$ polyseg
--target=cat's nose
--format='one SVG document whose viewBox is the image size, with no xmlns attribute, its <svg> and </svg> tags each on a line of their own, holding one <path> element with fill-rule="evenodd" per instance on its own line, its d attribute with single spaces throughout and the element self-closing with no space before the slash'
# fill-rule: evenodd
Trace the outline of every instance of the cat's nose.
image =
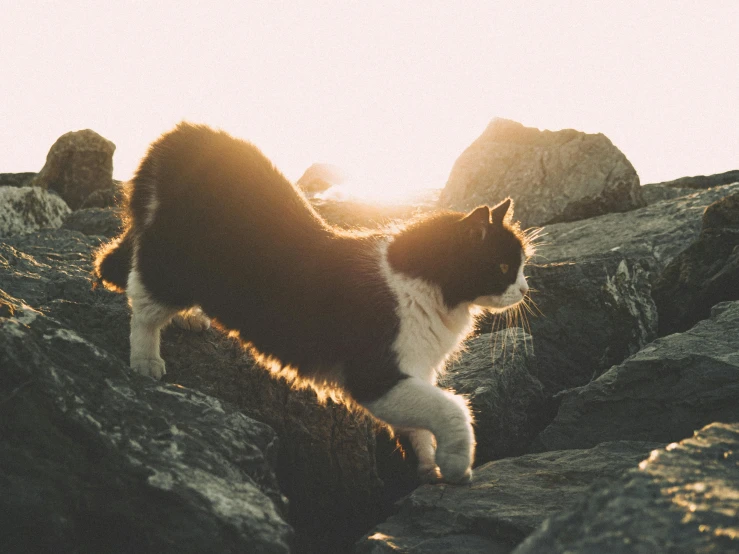
<svg viewBox="0 0 739 554">
<path fill-rule="evenodd" d="M 519 289 L 522 296 L 526 296 L 526 295 L 529 291 L 529 287 L 527 283 L 524 283 L 519 285 Z"/>
</svg>

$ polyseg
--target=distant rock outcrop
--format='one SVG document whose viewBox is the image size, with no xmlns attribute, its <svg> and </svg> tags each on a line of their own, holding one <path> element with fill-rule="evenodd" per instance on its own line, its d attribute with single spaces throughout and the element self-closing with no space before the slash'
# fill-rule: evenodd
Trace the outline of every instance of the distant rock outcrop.
<svg viewBox="0 0 739 554">
<path fill-rule="evenodd" d="M 619 365 L 613 367 L 599 378 L 585 386 L 560 393 L 561 402 L 556 419 L 538 436 L 536 450 L 558 450 L 572 448 L 588 448 L 606 440 L 635 440 L 671 442 L 690 436 L 694 430 L 715 421 L 739 422 L 739 302 L 728 302 L 715 306 L 710 320 L 704 320 L 687 332 L 661 338 L 648 345 Z"/>
<path fill-rule="evenodd" d="M 336 185 L 342 184 L 345 179 L 343 172 L 339 167 L 329 164 L 319 163 L 315 163 L 308 168 L 295 184 L 304 191 L 309 197 L 323 192 Z"/>
<path fill-rule="evenodd" d="M 34 177 L 38 174 L 31 172 L 24 172 L 22 173 L 0 173 L 0 187 L 9 186 L 17 187 L 24 186 Z"/>
<path fill-rule="evenodd" d="M 36 187 L 17 187 L 5 186 L 0 188 L 0 237 L 34 231 L 44 228 L 58 228 L 71 210 L 59 196 Z"/>
<path fill-rule="evenodd" d="M 703 228 L 699 238 L 669 264 L 654 284 L 653 295 L 659 314 L 659 331 L 662 335 L 686 330 L 700 320 L 709 317 L 711 307 L 722 301 L 739 300 L 739 191 L 710 205 L 703 214 Z"/>
<path fill-rule="evenodd" d="M 642 186 L 642 190 L 643 196 L 648 204 L 652 204 L 664 200 L 686 195 L 691 194 L 697 189 L 706 189 L 739 182 L 739 170 L 735 170 L 724 173 L 706 176 L 684 177 L 671 181 L 647 184 Z"/>
<path fill-rule="evenodd" d="M 64 229 L 79 231 L 86 235 L 99 236 L 104 236 L 110 238 L 116 237 L 121 232 L 123 224 L 120 215 L 117 210 L 113 210 L 100 208 L 86 208 L 77 210 L 69 214 L 64 220 L 62 227 Z"/>
<path fill-rule="evenodd" d="M 116 188 L 112 179 L 114 144 L 90 129 L 69 132 L 59 137 L 49 151 L 44 168 L 26 184 L 56 191 L 73 210 L 82 207 L 90 195 L 102 190 L 112 191 Z"/>
<path fill-rule="evenodd" d="M 456 161 L 439 201 L 441 206 L 464 210 L 483 204 L 493 204 L 510 195 L 516 203 L 515 214 L 525 227 L 583 219 L 606 213 L 628 211 L 645 205 L 641 192 L 638 175 L 624 154 L 602 134 L 587 134 L 570 129 L 554 132 L 528 128 L 510 120 L 494 119 L 484 132 Z"/>
<path fill-rule="evenodd" d="M 595 484 L 571 507 L 548 519 L 540 528 L 515 550 L 513 554 L 583 554 L 606 553 L 620 554 L 669 552 L 674 553 L 726 553 L 739 551 L 739 528 L 736 523 L 739 510 L 739 424 L 714 423 L 696 432 L 695 436 L 654 452 L 636 468 L 624 473 L 616 482 Z"/>
<path fill-rule="evenodd" d="M 645 186 L 659 186 L 680 189 L 706 189 L 733 183 L 739 182 L 739 170 L 733 170 L 722 173 L 705 176 L 702 175 L 698 176 L 684 177 L 670 181 L 655 183 Z"/>
</svg>

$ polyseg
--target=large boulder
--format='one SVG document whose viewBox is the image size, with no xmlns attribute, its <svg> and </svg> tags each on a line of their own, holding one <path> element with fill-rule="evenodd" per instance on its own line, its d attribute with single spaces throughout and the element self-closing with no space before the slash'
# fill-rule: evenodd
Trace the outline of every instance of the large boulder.
<svg viewBox="0 0 739 554">
<path fill-rule="evenodd" d="M 116 189 L 112 178 L 115 144 L 89 129 L 66 133 L 57 139 L 49 151 L 45 164 L 39 173 L 26 184 L 56 191 L 73 210 L 82 207 L 88 197 L 97 191 Z"/>
<path fill-rule="evenodd" d="M 658 339 L 587 385 L 560 393 L 561 403 L 556 418 L 537 438 L 534 450 L 559 450 L 571 448 L 587 448 L 608 440 L 635 440 L 671 442 L 690 436 L 694 430 L 714 421 L 739 422 L 739 302 L 726 302 L 714 307 L 710 320 L 704 320 L 688 331 Z"/>
<path fill-rule="evenodd" d="M 668 552 L 690 554 L 739 552 L 739 529 L 737 517 L 739 510 L 739 425 L 715 423 L 702 429 L 693 437 L 654 452 L 636 468 L 624 474 L 616 482 L 596 484 L 572 507 L 552 517 L 515 550 L 515 554 L 585 554 L 606 553 L 619 554 Z"/>
<path fill-rule="evenodd" d="M 529 128 L 510 120 L 494 119 L 478 139 L 462 153 L 455 163 L 439 201 L 441 206 L 464 210 L 483 204 L 492 204 L 510 195 L 516 202 L 515 214 L 525 227 L 583 219 L 606 213 L 628 211 L 645 205 L 641 192 L 638 175 L 624 154 L 603 134 L 587 134 L 570 129 L 553 132 Z"/>
<path fill-rule="evenodd" d="M 529 283 L 535 291 L 533 298 L 539 312 L 529 320 L 539 367 L 537 375 L 549 393 L 584 384 L 597 377 L 613 365 L 622 361 L 656 338 L 657 328 L 657 311 L 652 299 L 648 273 L 643 264 L 625 257 L 617 251 L 579 260 L 575 263 L 551 264 L 531 267 Z"/>
<path fill-rule="evenodd" d="M 3 515 L 2 546 L 6 552 L 288 552 L 292 533 L 284 518 L 288 510 L 274 473 L 278 446 L 275 432 L 266 425 L 249 418 L 227 404 L 198 392 L 134 375 L 119 358 L 108 351 L 105 344 L 94 344 L 68 326 L 0 291 L 0 511 Z"/>
<path fill-rule="evenodd" d="M 479 335 L 466 343 L 464 352 L 448 366 L 446 373 L 440 381 L 440 386 L 452 389 L 468 398 L 474 418 L 475 437 L 477 442 L 475 463 L 479 465 L 488 461 L 522 454 L 526 452 L 530 442 L 554 414 L 550 414 L 542 385 L 536 377 L 537 367 L 533 349 L 532 337 L 519 328 L 511 328 L 497 333 Z"/>
<path fill-rule="evenodd" d="M 607 252 L 603 254 L 584 257 L 576 261 L 545 264 L 533 264 L 527 269 L 528 281 L 533 291 L 530 303 L 534 306 L 527 318 L 527 325 L 533 339 L 533 349 L 536 356 L 536 368 L 534 374 L 543 385 L 547 396 L 565 389 L 583 385 L 596 378 L 609 368 L 635 353 L 657 336 L 657 311 L 651 296 L 648 268 L 640 261 L 627 258 L 618 252 Z M 484 329 L 506 324 L 507 316 L 490 316 L 483 325 Z"/>
<path fill-rule="evenodd" d="M 708 206 L 703 216 L 703 228 L 699 238 L 669 264 L 654 283 L 653 295 L 659 314 L 659 331 L 662 335 L 686 330 L 699 321 L 708 317 L 712 306 L 722 301 L 739 300 L 739 191 Z"/>
<path fill-rule="evenodd" d="M 44 228 L 58 228 L 62 223 L 66 215 L 70 213 L 70 209 L 64 201 L 59 196 L 36 187 L 20 187 L 2 186 L 0 190 L 0 237 L 35 231 Z"/>
<path fill-rule="evenodd" d="M 310 197 L 324 192 L 334 186 L 342 184 L 346 178 L 343 171 L 338 167 L 330 164 L 320 163 L 315 163 L 310 166 L 298 180 L 295 184 Z"/>
<path fill-rule="evenodd" d="M 701 216 L 707 206 L 720 199 L 739 191 L 738 183 L 695 192 L 690 195 L 667 200 L 623 214 L 608 214 L 581 221 L 551 225 L 544 228 L 543 244 L 538 248 L 536 262 L 547 263 L 578 260 L 582 258 L 611 251 L 618 252 L 631 259 L 640 260 L 649 266 L 655 279 L 669 262 L 698 238 L 701 228 Z"/>
<path fill-rule="evenodd" d="M 195 389 L 232 404 L 249 417 L 267 424 L 276 431 L 281 441 L 274 451 L 275 467 L 281 490 L 290 500 L 289 522 L 295 528 L 295 544 L 298 551 L 346 551 L 363 532 L 383 516 L 395 500 L 416 486 L 415 468 L 410 461 L 404 461 L 393 440 L 367 416 L 329 399 L 321 399 L 311 390 L 296 390 L 284 381 L 271 376 L 233 339 L 213 329 L 200 335 L 170 326 L 163 334 L 162 353 L 168 365 L 167 382 Z M 67 329 L 117 359 L 121 368 L 126 367 L 130 315 L 125 296 L 112 293 L 100 287 L 92 289 L 91 253 L 100 243 L 103 237 L 68 230 L 34 232 L 0 241 L 0 287 L 57 321 Z"/>
<path fill-rule="evenodd" d="M 356 552 L 372 554 L 393 553 L 414 553 L 443 554 L 451 552 L 490 554 L 507 554 L 548 517 L 574 505 L 594 481 L 617 479 L 622 472 L 635 465 L 659 444 L 621 442 L 604 443 L 592 449 L 528 455 L 491 462 L 475 470 L 471 484 L 467 486 L 437 485 L 424 485 L 398 503 L 397 513 L 370 531 L 356 546 Z"/>
</svg>

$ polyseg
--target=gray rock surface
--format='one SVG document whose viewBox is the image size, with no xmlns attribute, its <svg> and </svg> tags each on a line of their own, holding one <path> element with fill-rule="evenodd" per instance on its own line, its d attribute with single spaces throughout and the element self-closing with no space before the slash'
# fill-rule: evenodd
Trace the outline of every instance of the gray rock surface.
<svg viewBox="0 0 739 554">
<path fill-rule="evenodd" d="M 659 186 L 680 189 L 706 189 L 733 183 L 739 182 L 739 170 L 733 170 L 722 173 L 705 176 L 692 176 L 679 178 L 675 180 L 651 184 L 654 186 Z"/>
<path fill-rule="evenodd" d="M 171 326 L 163 333 L 162 354 L 168 365 L 167 382 L 199 390 L 234 405 L 249 417 L 266 423 L 277 432 L 280 440 L 275 459 L 276 471 L 282 492 L 290 499 L 289 521 L 295 529 L 296 552 L 317 552 L 346 551 L 362 533 L 385 514 L 393 502 L 417 485 L 414 462 L 402 460 L 393 440 L 368 417 L 329 400 L 321 401 L 311 390 L 296 390 L 257 367 L 253 359 L 232 339 L 214 330 L 198 335 Z M 129 310 L 124 296 L 109 292 L 100 287 L 93 290 L 91 278 L 91 254 L 103 238 L 69 230 L 56 230 L 16 236 L 0 241 L 0 288 L 53 318 L 69 330 L 117 359 L 122 369 L 128 357 Z"/>
<path fill-rule="evenodd" d="M 510 120 L 494 119 L 478 139 L 462 153 L 455 163 L 440 199 L 440 206 L 466 210 L 481 204 L 494 204 L 510 195 L 515 201 L 515 214 L 525 227 L 564 221 L 578 220 L 610 212 L 625 212 L 645 205 L 641 192 L 638 175 L 623 153 L 602 134 L 587 134 L 570 129 L 553 132 L 529 128 Z"/>
<path fill-rule="evenodd" d="M 556 418 L 538 437 L 535 449 L 555 450 L 590 447 L 607 440 L 641 440 L 672 442 L 690 436 L 694 430 L 715 421 L 739 422 L 739 302 L 726 302 L 714 307 L 710 319 L 702 321 L 688 331 L 658 339 L 619 365 L 613 367 L 599 378 L 585 386 L 560 393 L 561 403 Z"/>
<path fill-rule="evenodd" d="M 357 553 L 445 553 L 452 552 L 501 554 L 509 552 L 548 517 L 572 506 L 595 480 L 616 478 L 622 472 L 638 464 L 658 444 L 652 443 L 610 442 L 591 449 L 528 455 L 491 462 L 475 470 L 472 482 L 464 486 L 442 485 L 423 485 L 397 504 L 397 513 L 370 531 L 356 546 Z"/>
<path fill-rule="evenodd" d="M 531 336 L 519 328 L 512 328 L 492 334 L 482 334 L 468 341 L 462 354 L 448 366 L 447 372 L 440 381 L 440 386 L 452 389 L 468 398 L 475 418 L 474 427 L 477 444 L 475 462 L 478 466 L 488 461 L 522 454 L 526 452 L 530 442 L 554 414 L 550 415 L 542 384 L 535 376 L 537 369 Z"/>
<path fill-rule="evenodd" d="M 739 183 L 696 192 L 690 195 L 661 202 L 623 214 L 608 214 L 581 221 L 551 225 L 544 229 L 543 243 L 537 250 L 536 263 L 547 263 L 576 260 L 584 257 L 611 251 L 615 251 L 635 260 L 641 260 L 649 265 L 655 278 L 669 262 L 698 238 L 701 228 L 701 217 L 705 208 L 712 203 L 739 190 Z"/>
<path fill-rule="evenodd" d="M 87 235 L 98 235 L 112 238 L 116 236 L 120 233 L 122 226 L 122 221 L 119 212 L 116 210 L 101 208 L 87 208 L 77 210 L 66 216 L 62 225 L 63 229 L 79 231 Z"/>
<path fill-rule="evenodd" d="M 62 223 L 66 215 L 70 213 L 70 209 L 64 201 L 59 196 L 37 187 L 20 187 L 2 186 L 0 190 L 0 237 L 35 231 L 45 227 L 58 228 Z"/>
<path fill-rule="evenodd" d="M 703 227 L 699 238 L 669 264 L 654 283 L 653 295 L 659 314 L 659 334 L 663 335 L 686 330 L 699 321 L 708 317 L 712 306 L 722 301 L 739 300 L 739 191 L 708 206 L 703 216 Z"/>
<path fill-rule="evenodd" d="M 23 172 L 21 173 L 0 173 L 0 187 L 8 186 L 12 186 L 16 187 L 25 186 L 27 182 L 37 174 L 33 172 Z"/>
<path fill-rule="evenodd" d="M 48 152 L 46 162 L 41 171 L 27 184 L 55 191 L 62 197 L 73 210 L 82 207 L 86 199 L 96 191 L 114 189 L 113 178 L 112 180 L 114 144 L 90 129 L 67 132 L 56 140 Z"/>
<path fill-rule="evenodd" d="M 665 200 L 667 200 L 694 193 L 696 189 L 686 188 L 680 188 L 665 186 L 661 184 L 648 184 L 641 187 L 642 192 L 642 196 L 647 204 L 650 205 Z"/>
<path fill-rule="evenodd" d="M 283 519 L 287 510 L 274 473 L 277 452 L 276 433 L 266 425 L 243 415 L 230 406 L 198 392 L 133 375 L 119 358 L 56 320 L 0 291 L 0 511 L 3 515 L 2 550 L 6 552 L 233 552 L 240 551 L 288 553 L 292 531 Z"/>
<path fill-rule="evenodd" d="M 583 257 L 574 262 L 565 262 L 531 266 L 527 269 L 528 281 L 532 289 L 532 303 L 537 306 L 528 317 L 529 332 L 532 336 L 536 363 L 534 374 L 542 383 L 548 395 L 587 383 L 637 351 L 657 337 L 657 311 L 652 299 L 648 271 L 643 263 L 624 257 L 620 252 L 609 252 L 602 254 Z M 483 328 L 500 324 L 492 318 Z"/>
<path fill-rule="evenodd" d="M 573 507 L 553 516 L 515 550 L 515 554 L 597 554 L 604 553 L 621 554 L 666 552 L 680 554 L 739 552 L 739 425 L 715 423 L 702 429 L 693 437 L 654 452 L 636 468 L 624 474 L 615 483 L 594 485 Z"/>
</svg>

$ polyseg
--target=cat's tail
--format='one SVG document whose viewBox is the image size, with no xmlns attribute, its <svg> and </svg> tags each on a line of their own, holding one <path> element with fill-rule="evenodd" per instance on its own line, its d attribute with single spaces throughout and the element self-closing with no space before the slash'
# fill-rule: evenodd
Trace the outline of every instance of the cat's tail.
<svg viewBox="0 0 739 554">
<path fill-rule="evenodd" d="M 101 246 L 95 254 L 93 274 L 106 288 L 119 292 L 125 291 L 129 274 L 131 270 L 133 251 L 133 240 L 132 233 L 129 228 L 120 236 L 108 243 Z"/>
</svg>

